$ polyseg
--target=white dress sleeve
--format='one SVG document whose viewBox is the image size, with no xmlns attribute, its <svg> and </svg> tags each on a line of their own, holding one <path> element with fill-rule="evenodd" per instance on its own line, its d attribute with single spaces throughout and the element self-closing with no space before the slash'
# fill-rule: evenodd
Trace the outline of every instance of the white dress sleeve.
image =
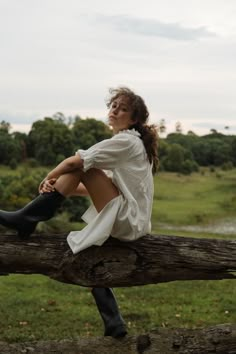
<svg viewBox="0 0 236 354">
<path fill-rule="evenodd" d="M 131 158 L 135 150 L 136 140 L 137 138 L 129 134 L 119 133 L 109 139 L 104 140 L 94 145 L 85 151 L 80 149 L 75 153 L 80 155 L 81 159 L 84 161 L 83 168 L 84 173 L 91 168 L 96 168 L 108 170 L 112 170 L 118 166 L 120 166 Z"/>
</svg>

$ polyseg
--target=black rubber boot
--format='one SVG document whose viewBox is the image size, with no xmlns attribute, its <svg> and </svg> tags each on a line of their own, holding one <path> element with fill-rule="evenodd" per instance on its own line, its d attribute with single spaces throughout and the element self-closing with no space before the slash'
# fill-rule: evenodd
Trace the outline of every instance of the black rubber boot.
<svg viewBox="0 0 236 354">
<path fill-rule="evenodd" d="M 104 323 L 105 329 L 104 336 L 111 336 L 115 338 L 120 338 L 124 337 L 127 333 L 126 326 L 124 321 L 121 315 L 112 289 L 108 288 L 93 288 L 92 293 L 97 305 L 99 311 Z"/>
<path fill-rule="evenodd" d="M 23 239 L 27 239 L 34 231 L 39 221 L 44 221 L 50 219 L 54 214 L 56 210 L 61 204 L 65 198 L 65 197 L 55 190 L 54 192 L 40 194 L 33 200 L 21 209 L 14 212 L 0 211 L 0 223 L 4 226 L 15 230 L 18 232 L 18 236 Z"/>
</svg>

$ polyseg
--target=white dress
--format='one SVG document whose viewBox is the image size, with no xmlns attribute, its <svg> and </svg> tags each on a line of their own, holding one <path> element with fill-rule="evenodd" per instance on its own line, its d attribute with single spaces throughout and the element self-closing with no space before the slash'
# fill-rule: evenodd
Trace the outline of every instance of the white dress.
<svg viewBox="0 0 236 354">
<path fill-rule="evenodd" d="M 98 168 L 112 174 L 112 181 L 119 189 L 120 195 L 113 199 L 98 213 L 93 204 L 89 208 L 83 215 L 82 218 L 88 225 L 84 227 L 82 231 L 71 231 L 67 238 L 68 243 L 73 253 L 75 254 L 93 245 L 101 246 L 110 236 L 123 241 L 133 241 L 143 236 L 151 231 L 151 216 L 154 190 L 153 185 L 152 167 L 149 161 L 142 141 L 139 132 L 133 129 L 121 131 L 109 139 L 104 140 L 94 145 L 87 150 L 79 150 L 75 153 L 80 155 L 84 162 L 83 169 L 85 172 L 91 168 Z"/>
</svg>

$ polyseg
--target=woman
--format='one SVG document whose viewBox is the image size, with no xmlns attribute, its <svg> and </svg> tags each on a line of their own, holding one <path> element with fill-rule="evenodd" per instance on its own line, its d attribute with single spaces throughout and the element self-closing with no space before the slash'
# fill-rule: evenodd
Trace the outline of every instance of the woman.
<svg viewBox="0 0 236 354">
<path fill-rule="evenodd" d="M 75 155 L 64 160 L 54 169 L 50 171 L 39 187 L 39 196 L 21 210 L 14 212 L 0 211 L 0 224 L 17 230 L 20 237 L 28 237 L 34 230 L 38 222 L 51 218 L 66 196 L 80 196 L 89 195 L 92 201 L 92 206 L 84 213 L 83 218 L 88 224 L 83 230 L 70 233 L 67 238 L 68 243 L 73 253 L 77 253 L 93 245 L 101 245 L 111 236 L 124 241 L 133 241 L 151 231 L 151 218 L 153 195 L 153 180 L 152 173 L 156 172 L 158 163 L 157 152 L 157 135 L 155 127 L 147 124 L 149 114 L 143 99 L 127 88 L 110 89 L 111 95 L 107 103 L 109 109 L 108 120 L 114 134 L 112 138 L 101 141 L 87 150 L 78 150 Z M 115 337 L 121 336 L 126 333 L 124 322 L 120 315 L 111 289 L 94 288 L 92 291 L 105 324 L 105 335 L 111 335 Z"/>
</svg>

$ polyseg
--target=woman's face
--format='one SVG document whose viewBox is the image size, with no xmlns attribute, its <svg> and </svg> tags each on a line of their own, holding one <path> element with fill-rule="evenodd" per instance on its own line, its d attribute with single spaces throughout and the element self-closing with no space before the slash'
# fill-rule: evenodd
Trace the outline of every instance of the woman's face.
<svg viewBox="0 0 236 354">
<path fill-rule="evenodd" d="M 110 107 L 108 115 L 108 123 L 112 128 L 114 133 L 117 133 L 122 130 L 129 129 L 129 127 L 135 123 L 132 119 L 132 110 L 129 103 L 129 99 L 128 98 L 124 96 L 120 96 L 113 101 Z"/>
</svg>

